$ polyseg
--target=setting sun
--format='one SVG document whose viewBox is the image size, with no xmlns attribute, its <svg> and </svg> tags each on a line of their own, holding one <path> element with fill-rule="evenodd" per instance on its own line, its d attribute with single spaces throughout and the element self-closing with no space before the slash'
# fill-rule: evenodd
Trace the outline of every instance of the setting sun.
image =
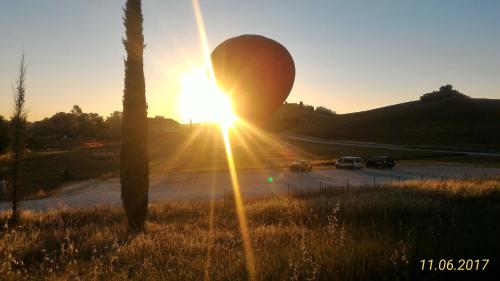
<svg viewBox="0 0 500 281">
<path fill-rule="evenodd" d="M 211 77 L 210 72 L 207 67 L 195 67 L 188 73 L 181 77 L 181 86 L 179 98 L 179 107 L 183 122 L 202 122 L 215 123 L 224 128 L 228 128 L 232 126 L 236 119 L 229 96 L 219 89 L 215 81 Z"/>
</svg>

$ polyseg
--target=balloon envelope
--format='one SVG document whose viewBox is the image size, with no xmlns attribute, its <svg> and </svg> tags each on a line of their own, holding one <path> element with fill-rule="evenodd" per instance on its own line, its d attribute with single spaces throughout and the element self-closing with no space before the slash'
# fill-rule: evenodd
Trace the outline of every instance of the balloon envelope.
<svg viewBox="0 0 500 281">
<path fill-rule="evenodd" d="M 264 122 L 278 109 L 288 96 L 293 86 L 295 75 L 295 68 L 293 59 L 287 49 L 279 43 L 263 36 L 255 35 L 243 35 L 226 40 L 215 48 L 211 55 L 212 64 L 218 85 L 231 97 L 235 113 L 240 117 L 248 121 L 256 123 Z"/>
</svg>

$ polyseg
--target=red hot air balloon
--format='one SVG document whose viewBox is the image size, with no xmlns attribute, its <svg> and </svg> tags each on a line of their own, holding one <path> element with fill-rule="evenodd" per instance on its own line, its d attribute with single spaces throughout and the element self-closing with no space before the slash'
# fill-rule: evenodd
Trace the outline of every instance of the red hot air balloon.
<svg viewBox="0 0 500 281">
<path fill-rule="evenodd" d="M 288 96 L 293 86 L 295 75 L 295 68 L 293 59 L 287 49 L 278 42 L 260 35 L 241 35 L 227 40 L 218 45 L 211 54 L 212 63 L 217 82 L 220 88 L 230 95 L 233 105 L 233 109 L 238 116 L 248 121 L 259 124 L 263 123 L 276 112 Z"/>
</svg>

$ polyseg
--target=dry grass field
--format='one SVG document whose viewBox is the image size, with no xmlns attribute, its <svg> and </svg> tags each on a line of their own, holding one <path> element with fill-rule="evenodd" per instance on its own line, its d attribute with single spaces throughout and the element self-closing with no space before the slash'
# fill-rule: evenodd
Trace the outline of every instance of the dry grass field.
<svg viewBox="0 0 500 281">
<path fill-rule="evenodd" d="M 272 198 L 248 200 L 245 205 L 255 262 L 255 280 L 456 280 L 460 278 L 479 280 L 495 280 L 498 273 L 500 226 L 500 178 L 483 180 L 457 181 L 409 181 L 387 186 L 344 189 L 337 189 L 321 193 L 297 194 Z M 249 280 L 236 211 L 232 203 L 179 203 L 150 206 L 146 233 L 138 234 L 128 233 L 121 208 L 104 208 L 60 210 L 41 213 L 24 212 L 19 226 L 13 230 L 6 227 L 8 212 L 0 213 L 0 222 L 3 227 L 0 233 L 0 280 Z M 490 259 L 485 270 L 443 271 L 421 271 L 421 259 L 454 259 L 455 263 L 460 259 Z"/>
</svg>

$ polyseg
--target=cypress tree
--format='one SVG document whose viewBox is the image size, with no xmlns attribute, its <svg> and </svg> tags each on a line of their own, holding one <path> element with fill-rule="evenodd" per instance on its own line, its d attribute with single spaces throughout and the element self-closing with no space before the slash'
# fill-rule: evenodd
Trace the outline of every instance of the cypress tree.
<svg viewBox="0 0 500 281">
<path fill-rule="evenodd" d="M 14 108 L 11 120 L 12 132 L 11 144 L 12 154 L 12 217 L 10 222 L 12 226 L 16 225 L 19 218 L 18 211 L 18 207 L 20 191 L 19 174 L 20 176 L 21 163 L 25 150 L 25 144 L 26 124 L 27 114 L 25 110 L 25 92 L 26 94 L 25 80 L 27 68 L 25 61 L 25 56 L 23 52 L 19 67 L 19 74 L 14 93 Z"/>
<path fill-rule="evenodd" d="M 143 231 L 148 208 L 148 199 L 149 177 L 147 111 L 147 106 L 145 94 L 145 81 L 143 67 L 143 52 L 144 48 L 143 23 L 141 0 L 127 0 L 123 18 L 126 36 L 123 40 L 127 55 L 125 62 L 125 71 L 123 105 L 122 137 L 121 150 L 120 178 L 121 182 L 121 195 L 130 230 Z"/>
</svg>

